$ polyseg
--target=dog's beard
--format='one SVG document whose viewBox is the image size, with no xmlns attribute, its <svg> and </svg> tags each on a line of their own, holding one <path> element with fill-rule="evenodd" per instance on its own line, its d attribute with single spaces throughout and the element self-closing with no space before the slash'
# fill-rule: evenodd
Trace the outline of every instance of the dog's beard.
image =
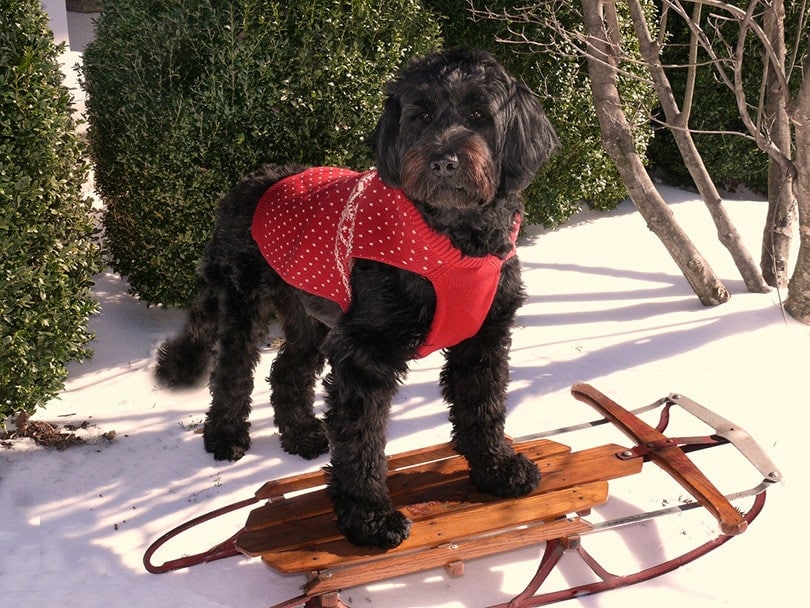
<svg viewBox="0 0 810 608">
<path fill-rule="evenodd" d="M 494 199 L 497 188 L 497 168 L 485 142 L 477 137 L 467 137 L 456 146 L 453 151 L 458 160 L 458 168 L 452 176 L 438 176 L 431 169 L 431 160 L 437 156 L 430 147 L 416 147 L 404 152 L 400 180 L 403 191 L 408 198 L 438 208 L 457 208 L 464 209 L 488 204 Z"/>
</svg>

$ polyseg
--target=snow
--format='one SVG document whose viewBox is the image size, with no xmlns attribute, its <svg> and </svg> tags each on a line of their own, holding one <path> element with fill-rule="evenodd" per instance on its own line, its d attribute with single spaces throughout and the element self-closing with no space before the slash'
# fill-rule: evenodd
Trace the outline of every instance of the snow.
<svg viewBox="0 0 810 608">
<path fill-rule="evenodd" d="M 692 608 L 745 607 L 784 602 L 795 606 L 805 594 L 798 557 L 810 538 L 800 518 L 808 497 L 803 445 L 808 427 L 807 378 L 810 329 L 781 314 L 779 293 L 749 294 L 719 242 L 704 205 L 691 193 L 663 186 L 659 188 L 681 223 L 733 295 L 728 304 L 703 308 L 669 256 L 628 201 L 609 214 L 584 210 L 555 231 L 529 226 L 518 248 L 529 297 L 514 332 L 507 432 L 518 437 L 595 418 L 594 412 L 570 396 L 571 384 L 586 381 L 630 409 L 674 392 L 683 393 L 748 430 L 781 470 L 785 481 L 770 488 L 764 511 L 746 532 L 705 557 L 670 574 L 642 584 L 567 602 L 566 606 L 596 608 L 688 605 Z M 90 423 L 82 432 L 88 445 L 54 453 L 23 440 L 0 452 L 0 517 L 4 550 L 0 560 L 0 597 L 4 606 L 109 608 L 135 606 L 256 607 L 272 605 L 299 594 L 303 578 L 282 576 L 255 559 L 239 556 L 158 576 L 145 572 L 140 559 L 151 542 L 169 529 L 203 513 L 252 495 L 265 481 L 316 469 L 327 462 L 326 457 L 311 462 L 283 454 L 272 420 L 265 377 L 275 350 L 265 348 L 256 376 L 251 451 L 237 463 L 219 463 L 203 450 L 199 429 L 210 398 L 206 387 L 176 392 L 157 386 L 153 375 L 155 348 L 183 324 L 182 311 L 149 308 L 128 294 L 128 284 L 109 271 L 98 276 L 95 291 L 102 311 L 89 322 L 96 335 L 93 360 L 72 366 L 64 393 L 35 416 L 60 425 Z M 507 601 L 527 584 L 544 547 L 539 546 L 466 563 L 465 576 L 453 579 L 440 569 L 343 591 L 341 598 L 350 606 L 473 608 Z M 450 429 L 436 379 L 443 360 L 438 352 L 413 364 L 409 378 L 393 402 L 387 452 L 393 453 L 447 441 Z M 641 526 L 582 537 L 584 543 L 632 562 L 654 559 L 717 530 L 700 509 Z M 593 513 L 594 521 L 623 512 L 659 508 L 684 494 L 648 464 L 641 475 L 611 484 L 611 503 Z M 244 510 L 176 540 L 155 556 L 157 562 L 206 548 L 234 533 L 244 523 Z M 752 252 L 757 255 L 767 205 L 753 196 L 727 200 L 728 209 Z M 731 457 L 700 453 L 718 486 L 742 478 L 752 486 L 762 478 Z M 612 441 L 629 446 L 624 436 L 606 426 L 557 439 L 578 449 Z M 582 568 L 568 555 L 552 582 L 576 582 Z M 102 435 L 115 430 L 112 441 Z"/>
</svg>

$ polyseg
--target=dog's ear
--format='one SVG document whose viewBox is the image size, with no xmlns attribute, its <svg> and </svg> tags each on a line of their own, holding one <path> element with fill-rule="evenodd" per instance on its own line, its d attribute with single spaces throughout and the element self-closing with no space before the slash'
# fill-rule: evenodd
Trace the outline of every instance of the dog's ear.
<svg viewBox="0 0 810 608">
<path fill-rule="evenodd" d="M 381 179 L 387 184 L 393 187 L 399 187 L 400 175 L 400 165 L 398 139 L 400 124 L 401 106 L 397 92 L 392 82 L 386 90 L 387 96 L 381 117 L 369 136 L 369 142 L 375 161 L 376 168 Z"/>
<path fill-rule="evenodd" d="M 538 169 L 546 163 L 559 146 L 559 140 L 541 105 L 529 89 L 516 81 L 513 94 L 509 100 L 510 108 L 509 121 L 506 126 L 502 154 L 502 171 L 501 188 L 505 191 L 519 191 L 528 186 Z"/>
</svg>

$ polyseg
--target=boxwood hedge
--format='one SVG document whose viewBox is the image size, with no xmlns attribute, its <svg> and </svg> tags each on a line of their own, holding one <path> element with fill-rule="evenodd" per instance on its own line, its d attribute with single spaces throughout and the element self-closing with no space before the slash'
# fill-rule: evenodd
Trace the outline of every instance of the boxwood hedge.
<svg viewBox="0 0 810 608">
<path fill-rule="evenodd" d="M 81 195 L 88 168 L 75 128 L 69 92 L 63 87 L 57 51 L 39 0 L 3 0 L 3 26 L 0 30 L 0 419 L 21 410 L 32 412 L 63 390 L 67 362 L 89 356 L 87 318 L 97 309 L 89 290 L 93 275 L 100 270 L 100 257 L 89 212 L 89 201 Z"/>
<path fill-rule="evenodd" d="M 242 174 L 264 162 L 299 162 L 307 164 L 334 164 L 363 168 L 372 162 L 362 136 L 371 129 L 382 106 L 382 85 L 408 57 L 433 50 L 440 45 L 438 22 L 415 0 L 392 0 L 388 2 L 325 0 L 291 3 L 263 0 L 106 0 L 92 44 L 85 51 L 83 79 L 88 95 L 89 140 L 98 190 L 105 202 L 104 232 L 112 266 L 127 278 L 134 292 L 149 303 L 187 305 L 194 287 L 196 263 L 209 236 L 217 200 Z"/>
</svg>

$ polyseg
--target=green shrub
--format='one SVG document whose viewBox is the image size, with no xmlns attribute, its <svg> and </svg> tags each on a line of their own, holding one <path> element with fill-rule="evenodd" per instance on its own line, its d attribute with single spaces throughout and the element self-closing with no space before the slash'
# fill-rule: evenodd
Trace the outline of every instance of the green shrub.
<svg viewBox="0 0 810 608">
<path fill-rule="evenodd" d="M 511 24 L 499 19 L 471 19 L 468 0 L 426 0 L 426 4 L 443 16 L 442 31 L 446 43 L 451 46 L 475 45 L 490 51 L 511 71 L 538 94 L 561 140 L 561 150 L 541 172 L 525 194 L 527 221 L 552 226 L 564 221 L 579 209 L 583 201 L 597 209 L 612 209 L 626 197 L 626 190 L 613 163 L 601 147 L 601 136 L 593 106 L 586 64 L 575 49 L 549 28 L 537 23 Z M 644 156 L 651 133 L 648 123 L 649 110 L 654 105 L 654 94 L 650 86 L 637 79 L 624 78 L 620 84 L 628 118 L 636 128 L 634 133 L 638 150 Z M 571 31 L 583 31 L 582 21 L 577 11 L 578 3 L 549 3 L 533 3 L 534 16 L 540 19 L 553 16 Z M 638 53 L 625 5 L 619 2 L 624 36 L 623 50 Z M 503 0 L 472 3 L 479 9 L 486 7 L 495 14 L 512 11 L 515 3 Z M 533 45 L 505 43 L 498 40 L 515 40 L 509 29 L 521 31 Z M 639 70 L 631 65 L 625 65 L 627 71 Z"/>
<path fill-rule="evenodd" d="M 87 329 L 87 317 L 97 309 L 89 291 L 93 275 L 100 270 L 100 256 L 94 240 L 89 201 L 80 194 L 88 169 L 71 115 L 71 101 L 57 62 L 58 53 L 39 0 L 3 0 L 3 26 L 0 30 L 0 418 L 22 410 L 32 412 L 63 390 L 67 362 L 81 359 L 90 353 L 85 346 L 91 337 Z"/>
<path fill-rule="evenodd" d="M 383 104 L 382 86 L 410 56 L 426 53 L 439 46 L 438 24 L 415 0 L 384 2 L 325 0 L 293 3 L 259 0 L 108 0 L 97 24 L 96 40 L 86 48 L 83 77 L 88 96 L 89 136 L 97 187 L 106 204 L 104 227 L 113 267 L 128 279 L 134 292 L 149 303 L 186 306 L 193 292 L 196 263 L 211 232 L 217 200 L 244 173 L 265 162 L 297 162 L 316 165 L 329 164 L 365 168 L 372 162 L 363 137 L 371 130 Z"/>
</svg>

